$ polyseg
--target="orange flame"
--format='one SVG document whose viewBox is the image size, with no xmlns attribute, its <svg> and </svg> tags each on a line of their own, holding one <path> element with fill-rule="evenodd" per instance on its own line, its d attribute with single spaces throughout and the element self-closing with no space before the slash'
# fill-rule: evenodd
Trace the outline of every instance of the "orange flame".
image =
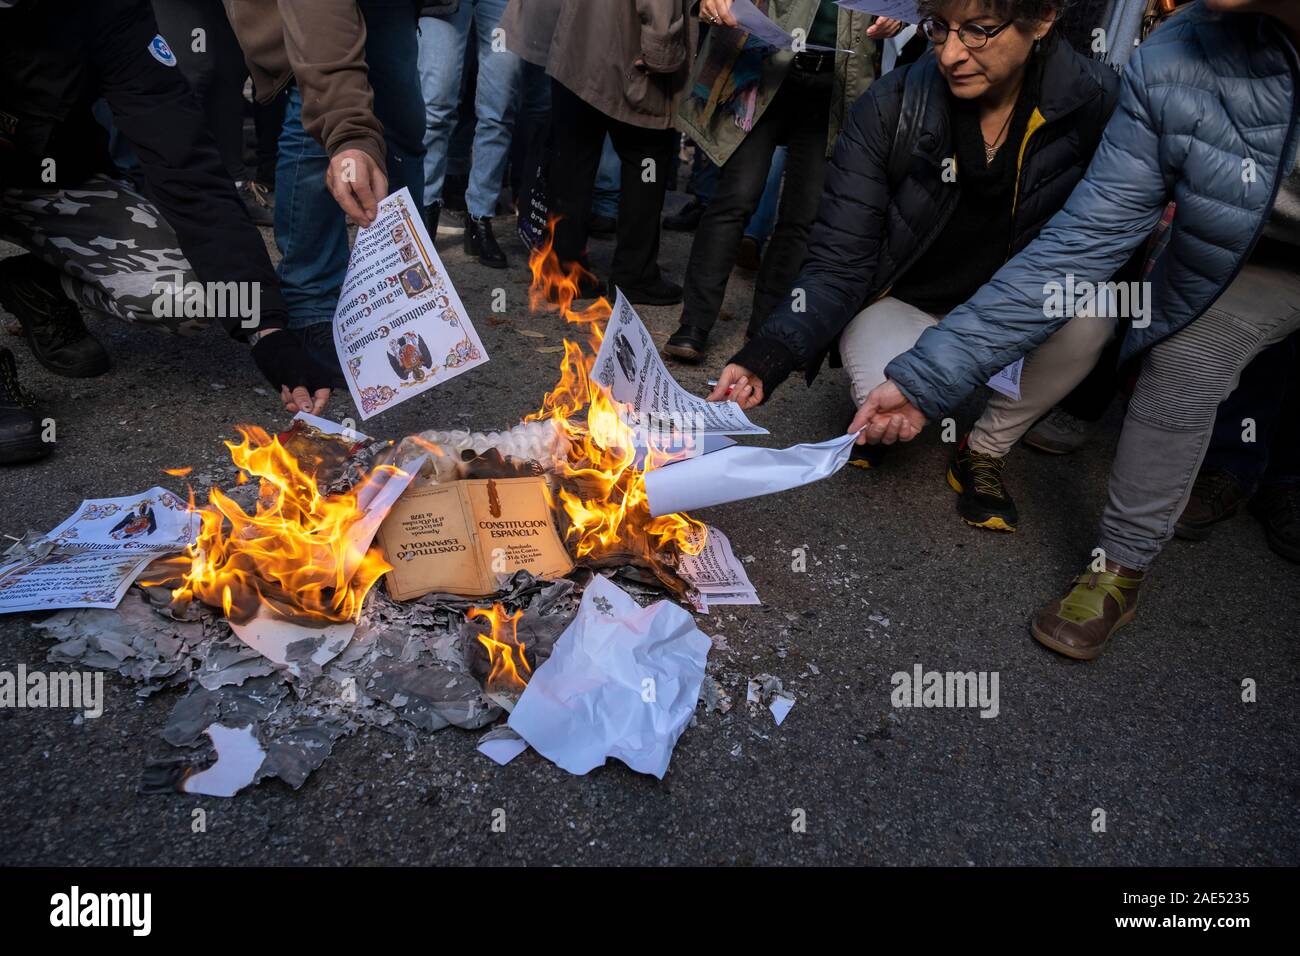
<svg viewBox="0 0 1300 956">
<path fill-rule="evenodd" d="M 467 613 L 467 619 L 486 619 L 490 626 L 490 633 L 476 635 L 487 651 L 491 669 L 484 686 L 489 690 L 522 691 L 527 685 L 532 673 L 524 652 L 524 648 L 517 635 L 518 622 L 524 612 L 517 611 L 509 615 L 501 604 L 495 603 L 491 609 L 471 608 Z M 515 664 L 516 654 L 519 664 Z"/>
<path fill-rule="evenodd" d="M 673 544 L 686 553 L 698 553 L 705 541 L 705 527 L 683 513 L 650 518 L 642 471 L 633 466 L 637 456 L 635 436 L 620 413 L 620 404 L 592 383 L 591 374 L 613 306 L 603 296 L 579 312 L 573 308 L 585 270 L 576 263 L 562 267 L 554 251 L 554 218 L 544 244 L 530 255 L 530 308 L 536 311 L 558 311 L 568 323 L 585 327 L 589 349 L 565 339 L 560 381 L 545 397 L 541 408 L 524 421 L 548 420 L 569 439 L 569 460 L 560 463 L 561 475 L 572 480 L 558 492 L 559 501 L 570 519 L 569 542 L 577 558 L 598 554 L 641 533 L 652 548 L 661 549 Z"/>
<path fill-rule="evenodd" d="M 185 467 L 169 468 L 162 469 L 165 474 L 177 477 L 185 477 L 192 473 L 194 467 L 190 466 Z"/>
<path fill-rule="evenodd" d="M 226 442 L 234 463 L 242 472 L 260 478 L 260 496 L 252 515 L 217 488 L 210 489 L 208 505 L 199 512 L 201 525 L 196 544 L 185 554 L 190 564 L 172 597 L 180 603 L 195 599 L 221 609 L 236 621 L 251 619 L 261 604 L 288 614 L 332 621 L 356 620 L 366 594 L 382 574 L 391 569 L 377 548 L 364 552 L 348 533 L 363 514 L 357 503 L 361 485 L 345 495 L 322 497 L 314 478 L 300 468 L 295 458 L 274 438 L 258 427 L 240 426 L 241 443 Z"/>
</svg>

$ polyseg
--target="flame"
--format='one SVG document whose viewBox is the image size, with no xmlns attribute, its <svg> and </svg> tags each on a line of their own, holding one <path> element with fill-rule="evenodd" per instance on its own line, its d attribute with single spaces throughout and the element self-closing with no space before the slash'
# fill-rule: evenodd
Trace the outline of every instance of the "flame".
<svg viewBox="0 0 1300 956">
<path fill-rule="evenodd" d="M 176 477 L 185 477 L 192 473 L 194 467 L 190 466 L 185 467 L 169 468 L 162 469 L 164 473 Z"/>
<path fill-rule="evenodd" d="M 491 609 L 471 608 L 467 613 L 467 620 L 484 619 L 489 622 L 490 632 L 477 635 L 479 642 L 486 648 L 491 669 L 484 686 L 489 690 L 523 691 L 533 673 L 524 654 L 524 648 L 517 635 L 518 622 L 524 612 L 520 610 L 509 615 L 501 604 L 495 602 Z M 519 664 L 515 663 L 516 653 Z"/>
<path fill-rule="evenodd" d="M 199 512 L 200 528 L 196 543 L 186 553 L 181 585 L 173 591 L 173 599 L 181 604 L 195 599 L 221 609 L 236 622 L 250 619 L 262 604 L 290 616 L 336 621 L 357 620 L 366 594 L 382 574 L 391 569 L 377 548 L 364 552 L 348 532 L 363 515 L 357 501 L 364 484 L 343 495 L 324 497 L 311 474 L 302 470 L 293 455 L 260 427 L 240 426 L 241 443 L 225 442 L 236 467 L 260 480 L 258 501 L 252 515 L 219 489 L 211 488 L 207 505 Z M 378 470 L 398 471 L 389 465 Z"/>
<path fill-rule="evenodd" d="M 601 553 L 640 536 L 656 551 L 674 545 L 685 553 L 697 554 L 705 544 L 705 526 L 684 513 L 650 518 L 642 471 L 633 466 L 637 456 L 635 436 L 620 413 L 620 404 L 592 383 L 591 374 L 613 306 L 602 296 L 579 312 L 573 306 L 586 270 L 576 263 L 562 267 L 554 251 L 554 218 L 544 243 L 530 255 L 530 308 L 535 311 L 559 311 L 567 322 L 584 328 L 589 349 L 565 338 L 560 381 L 545 397 L 541 408 L 524 421 L 549 420 L 569 441 L 569 458 L 559 464 L 561 476 L 570 479 L 558 493 L 559 503 L 569 517 L 568 542 L 578 559 Z M 657 463 L 652 446 L 648 464 Z"/>
</svg>

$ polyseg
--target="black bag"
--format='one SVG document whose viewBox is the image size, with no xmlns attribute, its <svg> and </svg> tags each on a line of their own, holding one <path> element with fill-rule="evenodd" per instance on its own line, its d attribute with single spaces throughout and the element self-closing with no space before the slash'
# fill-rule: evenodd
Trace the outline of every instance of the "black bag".
<svg viewBox="0 0 1300 956">
<path fill-rule="evenodd" d="M 525 247 L 531 252 L 541 248 L 548 236 L 550 205 L 547 166 L 551 147 L 552 128 L 549 119 L 544 128 L 530 140 L 524 162 L 525 178 L 521 184 L 517 223 L 518 234 Z"/>
</svg>

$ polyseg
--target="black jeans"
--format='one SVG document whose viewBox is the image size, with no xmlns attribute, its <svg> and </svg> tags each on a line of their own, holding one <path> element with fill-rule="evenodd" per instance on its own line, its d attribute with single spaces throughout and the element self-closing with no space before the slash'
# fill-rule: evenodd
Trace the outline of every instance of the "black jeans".
<svg viewBox="0 0 1300 956">
<path fill-rule="evenodd" d="M 776 228 L 764 253 L 755 289 L 748 330 L 755 332 L 780 301 L 788 293 L 802 266 L 810 229 L 815 218 L 824 183 L 833 72 L 808 73 L 793 65 L 773 100 L 722 169 L 716 190 L 697 228 L 686 273 L 682 323 L 709 330 L 718 318 L 730 273 L 735 265 L 746 222 L 759 205 L 776 146 L 784 144 L 789 148 Z"/>
<path fill-rule="evenodd" d="M 1261 483 L 1300 481 L 1300 336 L 1299 332 L 1266 349 L 1253 359 L 1242 373 L 1237 388 L 1218 408 L 1213 436 L 1201 469 L 1220 468 L 1230 472 L 1251 490 Z M 1250 441 L 1243 440 L 1248 419 L 1256 423 Z"/>
<path fill-rule="evenodd" d="M 548 173 L 552 214 L 562 217 L 555 229 L 555 252 L 562 263 L 584 260 L 594 185 L 605 136 L 609 135 L 622 163 L 620 209 L 611 277 L 613 284 L 635 288 L 655 281 L 659 275 L 660 221 L 670 168 L 679 135 L 674 129 L 644 129 L 609 117 L 576 96 L 559 82 L 552 81 L 552 142 Z M 645 160 L 653 160 L 653 168 L 646 165 Z"/>
</svg>

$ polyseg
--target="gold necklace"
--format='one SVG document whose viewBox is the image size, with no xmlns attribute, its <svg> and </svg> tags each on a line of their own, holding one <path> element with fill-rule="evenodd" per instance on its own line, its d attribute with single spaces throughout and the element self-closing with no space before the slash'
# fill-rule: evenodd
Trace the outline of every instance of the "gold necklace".
<svg viewBox="0 0 1300 956">
<path fill-rule="evenodd" d="M 1012 108 L 1008 113 L 1001 128 L 995 136 L 993 144 L 990 145 L 987 140 L 983 140 L 986 160 L 986 166 L 991 164 L 1002 144 L 1001 140 L 1008 127 L 1015 110 L 1014 104 Z"/>
</svg>

